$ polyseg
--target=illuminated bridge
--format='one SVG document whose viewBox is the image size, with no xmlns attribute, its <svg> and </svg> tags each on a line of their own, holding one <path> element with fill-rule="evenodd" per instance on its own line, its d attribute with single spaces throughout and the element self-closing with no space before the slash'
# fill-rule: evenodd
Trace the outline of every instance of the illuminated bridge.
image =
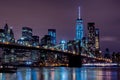
<svg viewBox="0 0 120 80">
<path fill-rule="evenodd" d="M 108 62 L 109 63 L 113 62 L 110 59 L 100 58 L 94 56 L 91 56 L 86 54 L 76 53 L 71 51 L 73 51 L 65 50 L 63 51 L 63 50 L 60 50 L 58 49 L 58 50 L 53 48 L 44 48 L 44 47 L 36 46 L 36 47 L 32 47 L 32 46 L 24 46 L 16 43 L 9 43 L 10 42 L 0 43 L 0 48 L 1 48 L 1 50 L 3 50 L 3 54 L 8 54 L 8 55 L 12 55 L 13 56 L 13 55 L 17 55 L 15 56 L 16 57 L 16 56 L 22 56 L 22 57 L 26 56 L 25 58 L 28 56 L 28 53 L 30 53 L 32 51 L 34 53 L 34 55 L 33 54 L 30 54 L 31 57 L 31 55 L 34 56 L 35 54 L 37 54 L 36 57 L 38 57 L 36 60 L 35 57 L 33 57 L 29 59 L 30 61 L 34 62 L 35 61 L 36 62 L 37 61 L 37 62 L 41 62 L 41 60 L 43 57 L 42 58 L 40 54 L 44 54 L 44 56 L 47 55 L 46 57 L 51 57 L 48 59 L 48 62 L 45 61 L 45 63 L 50 63 L 50 61 L 51 61 L 52 57 L 49 56 L 51 54 L 51 55 L 55 55 L 56 58 L 56 55 L 60 57 L 59 61 L 63 59 L 64 60 L 64 62 L 69 62 L 67 63 L 69 67 L 81 67 L 82 64 L 82 59 L 86 58 L 86 59 L 88 59 L 88 60 L 97 61 L 97 62 Z M 18 64 L 21 61 L 19 58 Z M 67 56 L 67 60 L 66 60 L 66 56 Z M 40 53 L 40 54 L 37 54 L 37 53 Z M 39 58 L 40 56 L 41 58 Z M 44 61 L 45 59 L 43 59 Z M 55 60 L 53 62 L 55 62 Z M 8 62 L 7 60 L 6 62 Z M 61 62 L 62 64 L 63 62 Z M 8 51 L 6 52 L 6 51 Z M 22 54 L 22 55 L 21 55 Z M 43 55 L 42 55 L 43 56 Z"/>
</svg>

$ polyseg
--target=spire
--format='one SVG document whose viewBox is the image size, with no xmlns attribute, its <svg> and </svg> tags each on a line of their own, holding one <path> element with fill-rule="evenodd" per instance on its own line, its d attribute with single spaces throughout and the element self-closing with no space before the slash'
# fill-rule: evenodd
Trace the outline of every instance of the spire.
<svg viewBox="0 0 120 80">
<path fill-rule="evenodd" d="M 80 13 L 80 5 L 78 8 L 78 19 L 80 19 L 81 18 Z"/>
</svg>

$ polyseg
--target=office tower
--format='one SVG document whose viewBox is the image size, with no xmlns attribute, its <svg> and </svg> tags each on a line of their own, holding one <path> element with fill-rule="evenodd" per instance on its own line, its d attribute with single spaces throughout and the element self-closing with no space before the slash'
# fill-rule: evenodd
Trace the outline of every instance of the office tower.
<svg viewBox="0 0 120 80">
<path fill-rule="evenodd" d="M 12 28 L 10 28 L 9 29 L 8 24 L 5 24 L 4 29 L 5 38 L 5 42 L 15 42 L 14 35 L 13 30 L 12 32 Z"/>
<path fill-rule="evenodd" d="M 52 46 L 51 40 L 52 40 L 50 35 L 45 35 L 41 40 L 41 44 L 39 45 L 48 47 Z"/>
<path fill-rule="evenodd" d="M 32 39 L 32 29 L 28 27 L 23 27 L 22 30 L 22 37 L 26 37 L 27 38 Z"/>
<path fill-rule="evenodd" d="M 32 36 L 33 40 L 32 38 L 32 46 L 35 47 L 39 48 L 40 44 L 39 43 L 39 36 Z M 31 59 L 34 60 L 38 59 L 39 57 L 39 51 L 37 50 L 32 50 L 31 55 Z"/>
<path fill-rule="evenodd" d="M 84 32 L 83 21 L 81 18 L 80 13 L 80 6 L 78 9 L 78 17 L 76 21 L 76 38 L 74 39 L 79 40 L 81 41 L 84 36 Z M 81 45 L 82 47 L 82 44 Z"/>
<path fill-rule="evenodd" d="M 98 50 L 100 49 L 99 40 L 99 29 L 97 27 L 95 30 L 95 49 Z"/>
<path fill-rule="evenodd" d="M 105 49 L 104 58 L 110 58 L 110 52 L 108 48 Z"/>
<path fill-rule="evenodd" d="M 94 50 L 93 49 L 95 48 L 95 23 L 88 23 L 88 49 L 90 52 Z"/>
<path fill-rule="evenodd" d="M 39 46 L 39 36 L 32 36 L 33 40 L 32 38 L 33 46 Z"/>
<path fill-rule="evenodd" d="M 56 43 L 56 29 L 48 29 L 48 35 L 52 36 L 51 37 L 51 44 L 55 45 Z"/>
<path fill-rule="evenodd" d="M 26 46 L 32 46 L 32 38 L 33 40 L 32 35 L 32 29 L 28 27 L 23 27 L 22 30 L 22 37 L 18 40 L 17 41 L 18 43 Z"/>
<path fill-rule="evenodd" d="M 0 29 L 0 42 L 5 42 L 5 38 L 4 29 Z"/>
</svg>

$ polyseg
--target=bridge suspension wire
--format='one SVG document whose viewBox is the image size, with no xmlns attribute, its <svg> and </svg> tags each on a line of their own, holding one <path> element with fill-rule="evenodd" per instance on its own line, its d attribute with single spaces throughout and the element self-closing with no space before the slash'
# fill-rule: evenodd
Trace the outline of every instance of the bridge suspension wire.
<svg viewBox="0 0 120 80">
<path fill-rule="evenodd" d="M 90 52 L 88 52 L 91 57 L 96 57 Z M 83 47 L 87 52 L 88 50 L 84 45 Z"/>
</svg>

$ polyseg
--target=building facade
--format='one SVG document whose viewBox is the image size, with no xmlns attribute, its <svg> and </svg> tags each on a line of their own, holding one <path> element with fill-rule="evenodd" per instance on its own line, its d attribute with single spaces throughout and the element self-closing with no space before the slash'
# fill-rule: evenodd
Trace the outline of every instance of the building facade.
<svg viewBox="0 0 120 80">
<path fill-rule="evenodd" d="M 95 23 L 88 23 L 88 51 L 90 51 L 91 52 L 95 50 Z"/>
<path fill-rule="evenodd" d="M 31 38 L 32 40 L 32 29 L 28 27 L 23 27 L 22 30 L 22 37 L 25 37 L 30 39 Z"/>
<path fill-rule="evenodd" d="M 33 41 L 32 34 L 32 29 L 28 27 L 23 27 L 22 30 L 22 37 L 18 40 L 17 41 L 18 43 L 26 46 L 32 46 L 32 39 Z"/>
<path fill-rule="evenodd" d="M 0 29 L 0 42 L 10 42 L 14 43 L 15 41 L 14 34 L 11 27 L 10 29 L 8 25 L 9 24 L 5 24 L 4 29 Z"/>
<path fill-rule="evenodd" d="M 78 9 L 78 17 L 76 21 L 76 38 L 74 39 L 79 40 L 81 41 L 84 36 L 84 32 L 83 21 L 80 16 L 80 6 Z"/>
<path fill-rule="evenodd" d="M 32 36 L 33 40 L 32 39 L 33 45 L 34 46 L 39 46 L 39 36 Z"/>
<path fill-rule="evenodd" d="M 46 46 L 47 48 L 52 46 L 51 40 L 52 40 L 51 36 L 49 35 L 45 35 L 41 40 L 40 46 L 41 45 L 42 46 Z"/>
<path fill-rule="evenodd" d="M 56 29 L 48 29 L 48 35 L 52 36 L 51 37 L 51 44 L 56 45 Z"/>
<path fill-rule="evenodd" d="M 98 50 L 100 49 L 99 38 L 99 29 L 97 27 L 95 30 L 95 49 Z"/>
</svg>

